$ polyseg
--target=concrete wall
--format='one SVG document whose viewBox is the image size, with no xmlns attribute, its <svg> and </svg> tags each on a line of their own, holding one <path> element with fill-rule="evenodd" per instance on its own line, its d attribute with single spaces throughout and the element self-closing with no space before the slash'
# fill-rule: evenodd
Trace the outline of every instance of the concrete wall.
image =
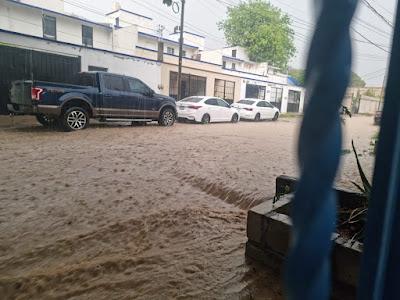
<svg viewBox="0 0 400 300">
<path fill-rule="evenodd" d="M 56 11 L 61 12 L 65 11 L 64 10 L 64 0 L 22 0 L 19 2 L 22 2 L 31 5 L 41 7 L 43 7 L 47 9 Z"/>
<path fill-rule="evenodd" d="M 20 36 L 18 35 L 0 32 L 0 40 L 7 45 L 31 49 L 58 54 L 81 57 L 81 71 L 87 71 L 89 66 L 93 66 L 107 68 L 109 72 L 127 75 L 136 77 L 142 80 L 157 92 L 159 92 L 158 87 L 161 83 L 161 67 L 160 63 L 156 62 L 129 56 L 122 54 L 110 53 L 106 51 L 96 50 L 89 48 L 64 44 L 57 42 L 34 38 Z"/>
<path fill-rule="evenodd" d="M 6 30 L 17 32 L 40 37 L 43 37 L 42 10 L 35 9 L 4 1 L 0 1 L 0 28 Z M 45 13 L 56 18 L 56 36 L 57 40 L 76 44 L 82 44 L 82 25 L 93 27 L 93 47 L 100 48 L 108 50 L 112 50 L 112 29 L 101 26 L 91 23 L 48 12 Z"/>
<path fill-rule="evenodd" d="M 379 111 L 379 102 L 380 104 L 379 98 L 375 98 L 366 96 L 361 96 L 358 113 L 363 113 L 374 114 L 378 109 Z"/>
</svg>

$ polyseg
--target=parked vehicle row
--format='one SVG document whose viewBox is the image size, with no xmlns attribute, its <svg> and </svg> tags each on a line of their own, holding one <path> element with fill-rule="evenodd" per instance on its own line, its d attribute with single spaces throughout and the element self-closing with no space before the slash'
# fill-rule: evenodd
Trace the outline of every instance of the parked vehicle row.
<svg viewBox="0 0 400 300">
<path fill-rule="evenodd" d="M 73 131 L 87 128 L 91 118 L 107 122 L 115 122 L 124 121 L 139 122 L 157 121 L 162 126 L 171 126 L 175 123 L 176 119 L 193 121 L 205 124 L 212 122 L 237 122 L 241 119 L 249 119 L 257 121 L 265 119 L 277 120 L 280 111 L 267 101 L 256 99 L 244 99 L 232 105 L 217 97 L 195 96 L 186 98 L 176 102 L 173 98 L 157 94 L 143 82 L 136 78 L 104 72 L 84 72 L 77 75 L 76 84 L 71 84 L 37 81 L 13 81 L 10 93 L 10 103 L 8 107 L 9 111 L 15 114 L 27 114 L 36 115 L 37 121 L 46 126 L 53 124 L 59 125 L 66 131 Z"/>
</svg>

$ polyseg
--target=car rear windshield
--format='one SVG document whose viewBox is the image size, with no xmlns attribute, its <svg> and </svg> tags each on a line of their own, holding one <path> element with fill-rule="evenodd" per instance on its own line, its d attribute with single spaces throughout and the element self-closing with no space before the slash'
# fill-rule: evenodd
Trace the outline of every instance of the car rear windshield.
<svg viewBox="0 0 400 300">
<path fill-rule="evenodd" d="M 92 73 L 80 73 L 82 74 L 78 74 L 74 83 L 78 85 L 87 86 L 91 86 L 96 87 L 97 85 L 96 78 L 96 74 Z"/>
<path fill-rule="evenodd" d="M 239 100 L 241 101 L 237 101 L 239 102 L 237 103 L 249 105 L 253 105 L 255 102 L 256 101 L 248 100 Z"/>
<path fill-rule="evenodd" d="M 185 98 L 179 101 L 183 102 L 191 102 L 196 103 L 200 102 L 203 98 L 199 97 L 187 97 L 189 98 Z"/>
</svg>

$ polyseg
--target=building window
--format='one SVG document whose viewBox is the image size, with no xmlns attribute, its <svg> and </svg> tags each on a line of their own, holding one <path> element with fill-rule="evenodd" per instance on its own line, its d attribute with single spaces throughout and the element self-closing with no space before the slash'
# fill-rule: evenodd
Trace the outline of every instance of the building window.
<svg viewBox="0 0 400 300">
<path fill-rule="evenodd" d="M 194 75 L 188 74 L 182 74 L 181 85 L 181 92 L 182 98 L 193 96 L 204 96 L 206 93 L 206 77 L 202 77 Z M 178 90 L 178 73 L 174 72 L 170 72 L 169 95 L 177 100 Z"/>
<path fill-rule="evenodd" d="M 45 15 L 43 15 L 43 37 L 47 39 L 51 39 L 56 40 L 56 18 L 51 16 Z"/>
<path fill-rule="evenodd" d="M 223 61 L 222 68 L 224 68 L 225 70 L 226 66 L 226 61 Z"/>
<path fill-rule="evenodd" d="M 88 71 L 104 72 L 108 72 L 108 68 L 93 66 L 88 66 Z"/>
<path fill-rule="evenodd" d="M 167 54 L 174 55 L 175 51 L 175 49 L 171 47 L 167 47 Z"/>
<path fill-rule="evenodd" d="M 232 63 L 232 70 L 236 70 L 236 64 L 234 63 Z"/>
<path fill-rule="evenodd" d="M 265 100 L 266 88 L 265 86 L 255 85 L 251 84 L 247 84 L 246 86 L 246 90 L 245 97 L 248 98 L 253 98 L 258 99 Z"/>
<path fill-rule="evenodd" d="M 120 19 L 118 16 L 115 20 L 115 25 L 116 27 L 120 27 Z"/>
<path fill-rule="evenodd" d="M 227 102 L 232 103 L 234 102 L 235 82 L 218 79 L 215 79 L 214 94 L 214 96 L 221 98 L 226 100 Z"/>
<path fill-rule="evenodd" d="M 82 25 L 82 43 L 84 46 L 93 47 L 93 28 L 89 26 Z"/>
<path fill-rule="evenodd" d="M 232 50 L 232 57 L 236 58 L 237 52 L 237 50 Z"/>
<path fill-rule="evenodd" d="M 300 103 L 300 99 L 301 93 L 298 91 L 289 90 L 288 97 L 288 101 L 287 112 L 299 112 Z"/>
<path fill-rule="evenodd" d="M 271 104 L 278 108 L 279 109 L 281 109 L 281 105 L 283 92 L 283 89 L 281 88 L 272 87 L 271 90 L 271 96 L 270 100 Z"/>
<path fill-rule="evenodd" d="M 186 51 L 184 50 L 182 50 L 182 57 L 186 57 Z"/>
</svg>

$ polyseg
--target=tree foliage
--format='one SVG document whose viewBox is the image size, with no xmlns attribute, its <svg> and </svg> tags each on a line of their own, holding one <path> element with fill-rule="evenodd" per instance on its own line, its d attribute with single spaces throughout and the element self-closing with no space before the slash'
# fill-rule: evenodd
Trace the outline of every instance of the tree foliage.
<svg viewBox="0 0 400 300">
<path fill-rule="evenodd" d="M 303 69 L 293 69 L 289 70 L 289 75 L 295 79 L 303 86 L 305 85 L 305 70 Z M 359 75 L 354 72 L 352 72 L 351 75 L 351 79 L 350 86 L 353 87 L 365 87 L 366 83 L 365 82 Z"/>
<path fill-rule="evenodd" d="M 365 82 L 359 75 L 354 72 L 352 72 L 351 75 L 351 87 L 365 87 L 366 83 Z"/>
<path fill-rule="evenodd" d="M 232 46 L 239 46 L 244 47 L 247 51 L 251 60 L 258 62 L 268 62 L 278 67 L 285 68 L 290 58 L 294 56 L 296 50 L 293 42 L 294 38 L 294 32 L 290 26 L 291 22 L 289 16 L 265 0 L 250 0 L 247 2 L 242 2 L 236 6 L 228 8 L 227 18 L 223 21 L 218 23 L 219 28 L 223 30 L 227 41 Z"/>
<path fill-rule="evenodd" d="M 289 71 L 289 75 L 295 79 L 301 86 L 304 86 L 305 84 L 305 70 L 301 69 L 292 69 L 290 70 Z"/>
</svg>

